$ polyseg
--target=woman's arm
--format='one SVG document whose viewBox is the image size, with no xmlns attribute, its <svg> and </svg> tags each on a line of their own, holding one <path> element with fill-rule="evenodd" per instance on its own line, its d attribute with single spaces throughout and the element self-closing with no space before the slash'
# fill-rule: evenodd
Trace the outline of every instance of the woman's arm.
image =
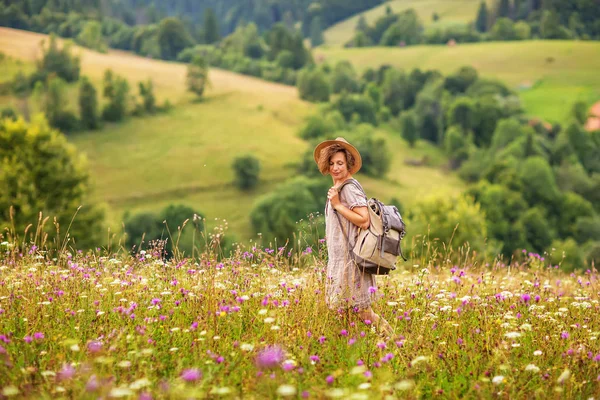
<svg viewBox="0 0 600 400">
<path fill-rule="evenodd" d="M 328 190 L 328 194 L 327 196 L 330 202 L 330 204 L 337 212 L 355 225 L 362 229 L 368 229 L 370 223 L 370 219 L 368 209 L 366 206 L 362 206 L 354 207 L 352 210 L 342 204 L 340 200 L 337 188 L 333 187 Z"/>
<path fill-rule="evenodd" d="M 358 207 L 354 207 L 352 210 L 340 203 L 333 207 L 338 213 L 347 219 L 355 225 L 362 229 L 369 229 L 370 220 L 368 208 L 364 206 Z"/>
</svg>

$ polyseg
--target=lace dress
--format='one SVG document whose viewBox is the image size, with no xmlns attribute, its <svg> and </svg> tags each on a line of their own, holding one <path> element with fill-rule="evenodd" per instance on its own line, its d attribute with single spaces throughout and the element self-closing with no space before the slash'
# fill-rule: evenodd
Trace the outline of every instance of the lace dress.
<svg viewBox="0 0 600 400">
<path fill-rule="evenodd" d="M 326 287 L 326 303 L 332 309 L 355 307 L 360 309 L 370 307 L 372 298 L 370 287 L 376 287 L 375 275 L 361 272 L 350 258 L 348 252 L 346 239 L 336 216 L 328 200 L 325 208 L 326 226 L 326 236 L 328 255 Z M 367 206 L 365 195 L 353 184 L 346 184 L 340 194 L 340 200 L 342 204 L 350 209 L 361 206 Z M 359 228 L 342 216 L 338 214 L 350 241 L 350 245 L 354 247 Z"/>
</svg>

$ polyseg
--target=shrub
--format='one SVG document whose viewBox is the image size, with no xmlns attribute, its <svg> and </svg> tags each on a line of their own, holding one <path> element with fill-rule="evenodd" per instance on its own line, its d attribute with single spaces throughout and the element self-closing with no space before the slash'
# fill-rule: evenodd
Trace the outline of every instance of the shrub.
<svg viewBox="0 0 600 400">
<path fill-rule="evenodd" d="M 233 162 L 232 167 L 235 173 L 235 182 L 237 187 L 243 190 L 248 190 L 254 188 L 259 183 L 260 161 L 251 155 L 242 156 L 236 157 Z"/>
</svg>

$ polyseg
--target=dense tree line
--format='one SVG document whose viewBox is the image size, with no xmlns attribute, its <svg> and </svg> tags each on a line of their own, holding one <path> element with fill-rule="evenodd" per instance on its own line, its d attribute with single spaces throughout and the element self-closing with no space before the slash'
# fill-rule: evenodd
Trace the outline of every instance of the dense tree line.
<svg viewBox="0 0 600 400">
<path fill-rule="evenodd" d="M 585 0 L 572 1 L 558 0 L 535 1 L 531 0 L 499 0 L 490 8 L 486 2 L 482 2 L 471 24 L 455 25 L 445 25 L 435 24 L 429 28 L 424 28 L 424 24 L 413 9 L 394 14 L 388 6 L 386 14 L 375 21 L 373 25 L 368 25 L 363 17 L 356 26 L 354 38 L 345 45 L 349 47 L 361 47 L 378 45 L 387 46 L 405 46 L 417 44 L 445 44 L 451 41 L 463 43 L 494 40 L 561 39 L 569 39 L 600 40 L 600 7 L 593 2 Z"/>
</svg>

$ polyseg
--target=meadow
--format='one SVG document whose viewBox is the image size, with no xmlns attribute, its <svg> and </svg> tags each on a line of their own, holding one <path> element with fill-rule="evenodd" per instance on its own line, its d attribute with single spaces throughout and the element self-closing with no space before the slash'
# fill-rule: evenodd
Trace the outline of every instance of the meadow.
<svg viewBox="0 0 600 400">
<path fill-rule="evenodd" d="M 254 236 L 248 216 L 257 197 L 274 189 L 277 185 L 295 174 L 294 166 L 310 146 L 296 135 L 306 117 L 318 109 L 315 105 L 300 100 L 295 87 L 285 86 L 214 68 L 210 71 L 211 86 L 204 101 L 196 102 L 185 88 L 186 64 L 153 60 L 118 51 L 103 54 L 76 47 L 81 56 L 82 74 L 87 75 L 100 89 L 104 72 L 108 68 L 128 79 L 133 89 L 139 80 L 152 79 L 159 105 L 167 99 L 175 106 L 169 113 L 141 118 L 131 118 L 121 124 L 107 124 L 101 130 L 70 135 L 69 139 L 87 157 L 96 200 L 104 202 L 112 232 L 120 232 L 125 211 L 158 211 L 168 204 L 179 203 L 189 205 L 206 216 L 210 229 L 223 218 L 227 219 L 229 230 L 242 240 Z M 445 157 L 433 146 L 420 142 L 415 149 L 410 149 L 399 135 L 387 128 L 377 132 L 388 139 L 394 152 L 392 167 L 384 181 L 364 178 L 365 186 L 371 195 L 387 201 L 395 196 L 406 204 L 433 190 L 443 193 L 460 193 L 464 185 L 457 176 L 445 172 L 437 165 L 422 167 L 404 165 L 405 159 L 418 159 L 426 155 L 442 164 Z M 30 69 L 39 51 L 39 42 L 47 37 L 36 33 L 0 28 L 0 50 L 11 58 L 0 63 L 0 72 L 8 65 L 12 71 L 18 62 Z M 250 153 L 261 161 L 260 185 L 254 190 L 245 193 L 234 186 L 231 164 L 236 156 Z M 76 109 L 77 86 L 70 87 L 71 106 Z M 3 104 L 18 104 L 17 99 L 5 98 Z"/>
<path fill-rule="evenodd" d="M 387 7 L 391 7 L 392 12 L 397 13 L 413 8 L 426 28 L 432 28 L 456 24 L 466 24 L 471 22 L 475 19 L 481 0 L 392 0 L 387 1 L 376 7 L 354 15 L 330 27 L 324 31 L 325 46 L 342 46 L 354 37 L 356 27 L 359 19 L 363 16 L 368 24 L 372 24 L 380 17 L 384 16 L 386 11 Z M 432 17 L 435 12 L 439 18 L 436 22 Z M 486 5 L 490 6 L 494 3 L 488 0 Z"/>
<path fill-rule="evenodd" d="M 424 45 L 401 48 L 377 47 L 347 49 L 341 48 L 316 48 L 315 59 L 332 64 L 341 60 L 349 60 L 359 72 L 369 68 L 376 68 L 382 65 L 390 65 L 410 71 L 416 67 L 422 70 L 435 69 L 444 74 L 453 73 L 461 67 L 467 65 L 474 67 L 482 77 L 497 79 L 507 84 L 517 92 L 527 115 L 553 122 L 565 123 L 574 102 L 582 100 L 590 105 L 600 97 L 600 77 L 597 72 L 600 68 L 600 43 L 580 41 L 535 41 L 492 42 L 468 44 L 459 44 L 453 47 L 449 46 Z"/>
<path fill-rule="evenodd" d="M 369 321 L 360 322 L 352 312 L 328 309 L 324 303 L 325 267 L 323 248 L 307 249 L 300 254 L 289 255 L 287 248 L 273 249 L 258 245 L 239 249 L 231 258 L 223 259 L 208 251 L 197 258 L 166 260 L 153 250 L 132 256 L 98 251 L 87 253 L 47 253 L 33 246 L 16 248 L 14 243 L 2 242 L 0 260 L 0 395 L 6 398 L 58 399 L 63 398 L 223 398 L 228 399 L 299 398 L 390 399 L 408 398 L 592 398 L 600 393 L 600 368 L 598 276 L 597 270 L 565 274 L 539 255 L 524 252 L 509 265 L 493 260 L 477 263 L 474 257 L 464 257 L 456 265 L 432 252 L 379 279 L 377 288 L 372 288 L 374 307 L 396 329 L 393 337 L 383 337 Z"/>
</svg>

